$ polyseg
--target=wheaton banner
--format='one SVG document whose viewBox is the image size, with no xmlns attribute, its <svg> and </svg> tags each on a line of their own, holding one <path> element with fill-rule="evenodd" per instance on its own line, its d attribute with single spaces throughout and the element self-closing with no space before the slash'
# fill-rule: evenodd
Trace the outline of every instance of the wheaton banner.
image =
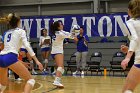
<svg viewBox="0 0 140 93">
<path fill-rule="evenodd" d="M 50 27 L 50 26 L 52 22 L 57 21 L 59 21 L 58 20 L 62 22 L 64 26 L 64 30 L 70 32 L 72 28 L 72 26 L 77 24 L 84 27 L 85 33 L 90 37 L 98 36 L 102 37 L 119 36 L 126 36 L 125 31 L 123 30 L 127 29 L 127 25 L 126 27 L 125 22 L 129 19 L 129 15 L 128 17 L 127 13 L 114 13 L 112 14 L 85 14 L 71 15 L 67 15 L 49 16 L 35 16 L 21 17 L 21 27 L 25 28 L 27 31 L 27 35 L 31 37 L 29 38 L 39 38 L 40 36 L 40 30 L 44 28 L 48 29 L 48 32 Z"/>
</svg>

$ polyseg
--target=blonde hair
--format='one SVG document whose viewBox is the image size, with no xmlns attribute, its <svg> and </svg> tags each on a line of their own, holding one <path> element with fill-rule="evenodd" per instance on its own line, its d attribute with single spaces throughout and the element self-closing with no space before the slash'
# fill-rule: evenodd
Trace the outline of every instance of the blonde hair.
<svg viewBox="0 0 140 93">
<path fill-rule="evenodd" d="M 16 28 L 18 25 L 19 20 L 20 22 L 20 17 L 16 15 L 18 14 L 13 13 L 8 14 L 6 17 L 4 17 L 0 18 L 0 23 L 8 23 L 6 24 L 10 26 L 10 28 Z"/>
<path fill-rule="evenodd" d="M 133 19 L 134 18 L 139 18 L 140 16 L 140 0 L 131 0 L 128 5 L 128 8 L 131 13 Z"/>
</svg>

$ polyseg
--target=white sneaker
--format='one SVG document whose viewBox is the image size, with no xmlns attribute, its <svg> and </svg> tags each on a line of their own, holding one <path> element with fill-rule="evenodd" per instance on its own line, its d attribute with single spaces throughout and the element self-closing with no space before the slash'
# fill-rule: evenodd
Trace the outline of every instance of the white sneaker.
<svg viewBox="0 0 140 93">
<path fill-rule="evenodd" d="M 54 75 L 56 74 L 56 70 L 51 74 Z"/>
<path fill-rule="evenodd" d="M 32 72 L 33 75 L 38 74 L 34 69 Z"/>
<path fill-rule="evenodd" d="M 54 80 L 53 85 L 58 87 L 59 88 L 64 88 L 63 83 L 62 85 L 59 81 L 55 81 Z"/>
<path fill-rule="evenodd" d="M 134 93 L 132 91 L 128 90 L 127 90 L 123 93 Z"/>
<path fill-rule="evenodd" d="M 10 70 L 8 70 L 8 74 L 11 75 L 12 73 L 12 71 Z"/>
<path fill-rule="evenodd" d="M 84 76 L 84 71 L 82 71 L 81 74 L 81 76 Z"/>
<path fill-rule="evenodd" d="M 79 71 L 75 71 L 74 73 L 73 71 L 73 75 L 75 75 L 79 73 Z"/>
<path fill-rule="evenodd" d="M 20 78 L 18 78 L 14 80 L 18 81 L 21 81 L 23 79 Z"/>
</svg>

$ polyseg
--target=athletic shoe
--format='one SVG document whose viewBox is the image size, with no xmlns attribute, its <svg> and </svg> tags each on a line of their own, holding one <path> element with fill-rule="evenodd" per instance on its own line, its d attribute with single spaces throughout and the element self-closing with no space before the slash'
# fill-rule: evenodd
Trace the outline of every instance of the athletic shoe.
<svg viewBox="0 0 140 93">
<path fill-rule="evenodd" d="M 81 74 L 81 76 L 84 76 L 84 71 L 82 71 Z"/>
<path fill-rule="evenodd" d="M 33 76 L 34 75 L 38 74 L 34 69 L 32 72 Z"/>
<path fill-rule="evenodd" d="M 56 70 L 51 74 L 54 75 L 56 74 Z"/>
<path fill-rule="evenodd" d="M 58 87 L 59 88 L 64 88 L 63 84 L 60 83 L 60 81 L 56 81 L 56 79 L 53 83 L 53 85 Z"/>
<path fill-rule="evenodd" d="M 23 79 L 20 78 L 18 78 L 14 80 L 18 81 L 21 81 Z"/>
<path fill-rule="evenodd" d="M 79 74 L 79 71 L 75 71 L 74 73 L 73 71 L 73 75 Z"/>
</svg>

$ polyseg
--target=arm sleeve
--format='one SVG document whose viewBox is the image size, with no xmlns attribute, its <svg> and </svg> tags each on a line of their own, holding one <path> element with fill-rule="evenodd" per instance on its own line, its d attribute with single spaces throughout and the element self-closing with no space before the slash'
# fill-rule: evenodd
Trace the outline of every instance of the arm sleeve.
<svg viewBox="0 0 140 93">
<path fill-rule="evenodd" d="M 127 51 L 133 51 L 133 53 L 136 49 L 138 42 L 138 36 L 135 28 L 134 27 L 133 23 L 131 22 L 127 22 L 128 30 L 130 31 L 130 35 L 132 35 L 128 38 L 130 39 L 129 50 Z"/>
<path fill-rule="evenodd" d="M 21 36 L 23 44 L 31 56 L 34 56 L 35 54 L 32 49 L 28 41 L 27 40 L 26 33 L 23 29 Z"/>
</svg>

